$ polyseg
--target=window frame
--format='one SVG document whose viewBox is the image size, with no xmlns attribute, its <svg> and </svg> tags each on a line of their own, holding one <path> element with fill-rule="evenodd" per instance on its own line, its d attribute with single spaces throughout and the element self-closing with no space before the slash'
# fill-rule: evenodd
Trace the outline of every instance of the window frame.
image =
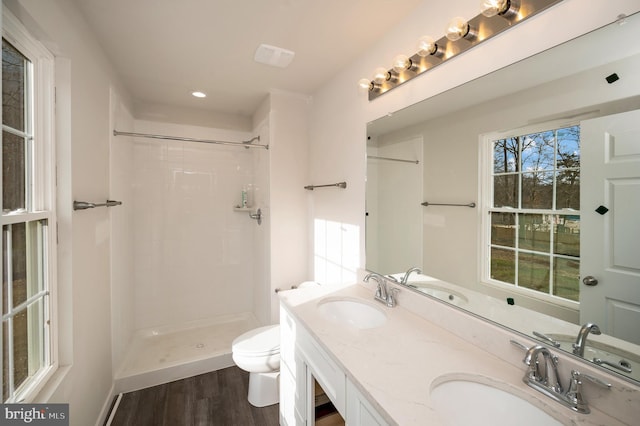
<svg viewBox="0 0 640 426">
<path fill-rule="evenodd" d="M 32 402 L 58 368 L 57 288 L 56 284 L 57 270 L 56 242 L 57 238 L 56 197 L 56 156 L 54 120 L 55 101 L 54 70 L 54 57 L 41 43 L 36 40 L 20 22 L 7 8 L 2 8 L 2 37 L 31 61 L 29 79 L 27 83 L 31 105 L 28 119 L 31 123 L 31 129 L 27 128 L 27 133 L 32 135 L 31 152 L 29 163 L 25 163 L 25 168 L 31 169 L 31 179 L 26 181 L 26 211 L 13 212 L 8 214 L 0 213 L 0 222 L 2 226 L 46 220 L 47 224 L 41 236 L 43 250 L 36 256 L 43 261 L 43 277 L 42 315 L 44 319 L 42 328 L 45 344 L 41 349 L 44 356 L 44 365 L 38 372 L 15 389 L 12 397 L 2 402 Z M 2 262 L 0 262 L 0 272 L 4 272 Z M 0 350 L 0 361 L 3 356 Z"/>
<path fill-rule="evenodd" d="M 580 210 L 561 209 L 557 210 L 547 209 L 535 209 L 518 207 L 514 208 L 493 208 L 492 204 L 493 186 L 493 142 L 497 140 L 549 131 L 553 131 L 574 126 L 580 126 L 579 120 L 569 118 L 542 122 L 508 130 L 485 133 L 479 136 L 479 169 L 480 173 L 479 184 L 479 213 L 481 217 L 479 231 L 479 248 L 480 258 L 478 275 L 482 284 L 518 295 L 524 296 L 547 303 L 575 310 L 579 309 L 579 301 L 575 301 L 491 278 L 491 212 L 498 210 L 505 212 L 517 214 L 564 214 L 581 215 Z M 555 197 L 556 186 L 553 189 Z M 524 250 L 524 254 L 530 250 Z"/>
</svg>

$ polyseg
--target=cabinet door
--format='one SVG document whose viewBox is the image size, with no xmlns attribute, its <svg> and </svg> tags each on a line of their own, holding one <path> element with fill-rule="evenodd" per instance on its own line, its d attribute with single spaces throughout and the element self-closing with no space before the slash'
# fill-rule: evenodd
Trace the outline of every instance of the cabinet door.
<svg viewBox="0 0 640 426">
<path fill-rule="evenodd" d="M 296 323 L 286 311 L 281 308 L 280 313 L 281 337 L 281 355 L 280 380 L 280 423 L 285 426 L 302 426 L 306 425 L 306 395 L 307 379 L 306 366 L 297 351 L 295 343 L 296 339 Z"/>
<path fill-rule="evenodd" d="M 345 382 L 346 378 L 344 373 L 341 369 L 310 335 L 300 327 L 297 331 L 297 343 L 299 352 L 306 365 L 309 372 L 317 381 L 324 390 L 326 394 L 342 417 L 344 418 L 345 414 Z M 308 382 L 306 386 L 311 386 Z"/>
<path fill-rule="evenodd" d="M 295 408 L 296 383 L 295 379 L 289 370 L 282 364 L 279 378 L 280 392 L 279 410 L 280 412 L 280 423 L 285 426 L 293 426 L 297 425 L 296 418 L 296 406 Z"/>
<path fill-rule="evenodd" d="M 388 424 L 378 413 L 354 385 L 348 379 L 346 382 L 346 426 L 387 426 Z"/>
</svg>

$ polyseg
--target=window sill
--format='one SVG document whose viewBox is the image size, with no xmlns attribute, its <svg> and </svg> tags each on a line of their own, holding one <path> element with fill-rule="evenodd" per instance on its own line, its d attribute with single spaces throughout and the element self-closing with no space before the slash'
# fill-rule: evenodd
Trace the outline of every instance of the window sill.
<svg viewBox="0 0 640 426">
<path fill-rule="evenodd" d="M 71 365 L 65 365 L 57 368 L 41 387 L 37 392 L 32 392 L 32 398 L 31 398 L 23 402 L 40 403 L 45 403 L 49 402 L 71 370 Z"/>
</svg>

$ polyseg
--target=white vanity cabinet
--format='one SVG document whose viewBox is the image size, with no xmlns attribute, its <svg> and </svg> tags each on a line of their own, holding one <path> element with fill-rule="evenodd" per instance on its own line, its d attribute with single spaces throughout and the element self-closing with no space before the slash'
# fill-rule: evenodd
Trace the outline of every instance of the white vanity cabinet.
<svg viewBox="0 0 640 426">
<path fill-rule="evenodd" d="M 346 385 L 346 399 L 347 421 L 347 426 L 387 426 L 388 424 L 378 413 L 368 401 L 360 392 L 351 381 L 347 380 Z"/>
<path fill-rule="evenodd" d="M 387 424 L 355 386 L 347 378 L 345 373 L 326 351 L 318 343 L 282 306 L 280 312 L 281 338 L 280 395 L 280 421 L 283 426 L 315 425 L 315 406 L 314 389 L 316 380 L 348 426 L 383 426 Z"/>
</svg>

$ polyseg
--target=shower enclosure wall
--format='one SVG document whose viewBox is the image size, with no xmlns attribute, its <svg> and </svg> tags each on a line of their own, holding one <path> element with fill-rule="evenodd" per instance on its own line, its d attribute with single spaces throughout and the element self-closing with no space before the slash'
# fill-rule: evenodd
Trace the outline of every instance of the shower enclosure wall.
<svg viewBox="0 0 640 426">
<path fill-rule="evenodd" d="M 269 223 L 268 150 L 189 142 L 113 136 L 111 147 L 111 194 L 117 194 L 125 203 L 112 211 L 112 299 L 114 367 L 117 392 L 132 390 L 232 365 L 230 354 L 231 341 L 241 333 L 269 321 L 268 245 Z M 240 141 L 250 139 L 254 134 L 192 126 L 133 120 L 127 112 L 116 108 L 112 112 L 121 131 L 221 140 Z M 233 208 L 240 205 L 242 187 L 250 189 L 249 201 L 263 212 L 262 224 L 251 218 L 249 212 Z M 268 144 L 268 128 L 260 132 L 261 144 Z M 120 127 L 128 122 L 132 128 Z"/>
</svg>

